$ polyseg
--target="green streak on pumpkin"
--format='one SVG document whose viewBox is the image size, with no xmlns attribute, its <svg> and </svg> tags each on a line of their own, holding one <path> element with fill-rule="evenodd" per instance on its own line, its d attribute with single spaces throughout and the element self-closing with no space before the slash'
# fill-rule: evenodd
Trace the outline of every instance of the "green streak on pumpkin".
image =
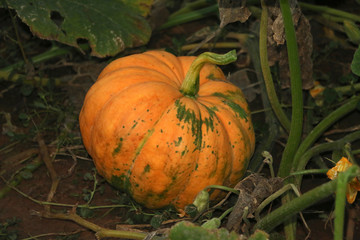
<svg viewBox="0 0 360 240">
<path fill-rule="evenodd" d="M 222 98 L 222 102 L 227 105 L 234 110 L 235 113 L 240 117 L 248 121 L 248 117 L 246 111 L 238 104 L 234 101 L 234 99 L 239 98 L 239 92 L 234 91 L 236 92 L 229 91 L 227 96 L 225 93 L 216 92 L 211 95 Z"/>
<path fill-rule="evenodd" d="M 151 167 L 149 166 L 151 165 L 147 164 L 144 169 L 144 173 L 145 173 L 149 172 Z"/>
<path fill-rule="evenodd" d="M 205 78 L 212 80 L 216 80 L 216 78 L 215 78 L 213 73 L 211 73 Z"/>
<path fill-rule="evenodd" d="M 116 188 L 119 189 L 123 190 L 129 193 L 130 193 L 131 189 L 131 184 L 129 178 L 123 174 L 123 175 L 118 176 L 114 175 L 111 177 L 110 184 Z"/>
<path fill-rule="evenodd" d="M 213 133 L 214 129 L 214 122 L 213 120 L 215 115 L 216 117 L 215 111 L 219 110 L 215 107 L 217 106 L 210 107 L 206 107 L 208 106 L 203 105 L 207 110 L 209 114 L 209 118 L 205 118 L 204 121 L 205 124 L 207 128 L 207 131 L 209 131 L 209 128 Z"/>
<path fill-rule="evenodd" d="M 122 146 L 123 138 L 119 138 L 119 141 L 117 146 L 112 153 L 112 156 L 115 157 L 120 151 Z"/>
<path fill-rule="evenodd" d="M 185 144 L 185 148 L 181 153 L 182 158 L 189 150 L 188 150 L 186 145 Z"/>
<path fill-rule="evenodd" d="M 201 127 L 202 123 L 201 116 L 199 120 L 196 118 L 194 110 L 186 109 L 185 105 L 182 105 L 179 99 L 175 101 L 175 105 L 177 108 L 177 113 L 176 117 L 177 117 L 179 121 L 183 121 L 191 125 L 191 128 L 192 136 L 195 136 L 194 145 L 197 147 L 194 149 L 201 149 L 202 137 L 202 132 Z"/>
<path fill-rule="evenodd" d="M 134 129 L 138 123 L 138 122 L 134 120 L 134 125 L 130 128 L 133 129 Z"/>
<path fill-rule="evenodd" d="M 134 159 L 135 161 L 135 159 L 141 151 L 147 141 L 153 133 L 154 132 L 154 128 L 150 130 L 148 130 L 148 132 L 144 138 L 142 139 L 137 148 L 135 152 L 136 156 Z"/>
<path fill-rule="evenodd" d="M 176 147 L 180 146 L 180 145 L 182 141 L 182 137 L 178 137 L 178 141 L 174 141 L 174 143 Z"/>
</svg>

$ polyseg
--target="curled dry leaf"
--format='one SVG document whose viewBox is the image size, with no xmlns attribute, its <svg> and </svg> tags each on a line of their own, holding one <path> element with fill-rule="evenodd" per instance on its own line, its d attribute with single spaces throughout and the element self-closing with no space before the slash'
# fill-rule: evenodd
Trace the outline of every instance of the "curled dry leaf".
<svg viewBox="0 0 360 240">
<path fill-rule="evenodd" d="M 273 65 L 278 62 L 280 70 L 280 79 L 282 88 L 290 88 L 290 74 L 288 64 L 288 59 L 287 50 L 285 42 L 286 41 L 281 11 L 279 7 L 269 7 L 268 32 L 268 54 L 269 64 Z M 299 7 L 297 7 L 292 10 L 293 16 L 293 22 L 295 26 L 299 55 L 303 84 L 303 89 L 310 89 L 314 85 L 312 76 L 313 74 L 313 65 L 311 57 L 313 46 L 312 36 L 310 30 L 310 24 L 306 17 L 302 13 Z"/>
<path fill-rule="evenodd" d="M 232 230 L 237 231 L 241 228 L 242 218 L 244 214 L 244 210 L 247 206 L 248 210 L 248 215 L 246 216 L 252 215 L 263 200 L 278 190 L 282 187 L 282 178 L 272 178 L 268 179 L 259 174 L 251 174 L 238 183 L 235 187 L 235 189 L 239 190 L 239 194 L 238 199 L 235 205 L 233 210 L 229 216 L 228 221 L 226 227 L 228 230 Z"/>
<path fill-rule="evenodd" d="M 219 0 L 219 14 L 221 23 L 220 24 L 220 28 L 222 28 L 228 24 L 234 22 L 238 21 L 243 22 L 241 23 L 246 22 L 249 17 L 250 17 L 251 13 L 247 7 L 245 6 L 246 2 L 247 1 L 239 1 L 223 0 Z"/>
<path fill-rule="evenodd" d="M 229 78 L 230 82 L 231 82 L 240 88 L 243 92 L 248 102 L 252 102 L 252 101 L 257 97 L 255 96 L 261 92 L 259 88 L 258 84 L 251 83 L 246 69 L 241 69 L 231 74 Z"/>
</svg>

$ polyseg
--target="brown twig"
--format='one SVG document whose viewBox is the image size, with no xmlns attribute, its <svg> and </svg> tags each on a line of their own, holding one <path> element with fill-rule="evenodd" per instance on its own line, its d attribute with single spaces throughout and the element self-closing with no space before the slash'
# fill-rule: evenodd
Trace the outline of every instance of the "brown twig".
<svg viewBox="0 0 360 240">
<path fill-rule="evenodd" d="M 52 182 L 51 188 L 48 195 L 47 200 L 49 202 L 51 202 L 55 194 L 60 181 L 60 178 L 59 178 L 57 173 L 54 168 L 52 161 L 50 158 L 49 152 L 47 147 L 43 139 L 40 135 L 40 133 L 37 137 L 37 140 L 39 145 L 41 158 L 45 164 L 50 174 L 50 175 Z M 45 208 L 46 212 L 50 212 L 50 206 L 46 204 Z"/>
<path fill-rule="evenodd" d="M 335 129 L 328 131 L 324 133 L 324 136 L 332 135 L 333 134 L 346 133 L 355 131 L 360 130 L 360 125 L 355 125 L 357 126 L 348 127 L 350 128 L 340 129 Z"/>
<path fill-rule="evenodd" d="M 6 160 L 3 160 L 4 165 L 8 165 L 3 167 L 3 170 L 1 170 L 0 175 L 3 175 L 6 171 L 6 169 L 13 169 L 18 165 L 22 163 L 22 162 L 39 153 L 39 149 L 35 148 L 31 148 L 23 151 L 5 159 Z"/>
<path fill-rule="evenodd" d="M 108 237 L 124 238 L 131 239 L 144 239 L 147 235 L 146 233 L 134 232 L 128 231 L 114 230 L 101 227 L 100 226 L 86 220 L 76 214 L 75 215 L 74 210 L 67 213 L 53 213 L 49 211 L 44 212 L 43 217 L 48 218 L 67 220 L 73 221 L 74 222 L 82 226 L 95 232 L 96 233 L 95 235 L 97 239 L 100 239 Z"/>
<path fill-rule="evenodd" d="M 70 148 L 65 147 L 65 149 L 69 152 L 71 157 L 72 157 L 73 161 L 73 165 L 68 169 L 68 172 L 66 176 L 64 177 L 67 177 L 71 175 L 72 175 L 77 164 L 77 157 Z"/>
<path fill-rule="evenodd" d="M 42 237 L 57 236 L 68 236 L 76 234 L 85 231 L 83 230 L 77 229 L 79 230 L 74 230 L 76 231 L 66 233 L 66 232 L 53 233 L 49 233 L 43 234 L 38 235 L 27 238 L 21 239 L 23 240 L 27 240 L 38 239 Z"/>
</svg>

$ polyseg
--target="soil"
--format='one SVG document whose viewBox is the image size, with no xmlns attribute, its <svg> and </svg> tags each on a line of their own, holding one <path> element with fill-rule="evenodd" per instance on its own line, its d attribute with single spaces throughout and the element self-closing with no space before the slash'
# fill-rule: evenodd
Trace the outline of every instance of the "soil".
<svg viewBox="0 0 360 240">
<path fill-rule="evenodd" d="M 0 190 L 9 189 L 0 199 L 0 239 L 97 239 L 92 231 L 73 222 L 64 220 L 45 218 L 45 207 L 35 201 L 47 202 L 52 182 L 49 169 L 42 161 L 40 152 L 45 150 L 39 144 L 39 139 L 45 141 L 47 150 L 52 161 L 55 171 L 60 178 L 60 182 L 52 201 L 63 206 L 51 206 L 51 212 L 62 213 L 69 211 L 75 211 L 87 220 L 105 228 L 116 229 L 119 225 L 136 228 L 146 232 L 156 230 L 149 224 L 151 217 L 146 216 L 159 213 L 144 209 L 132 202 L 126 195 L 113 188 L 99 176 L 95 174 L 97 182 L 96 191 L 91 201 L 91 206 L 127 205 L 123 207 L 109 207 L 92 210 L 75 206 L 87 204 L 90 194 L 94 187 L 94 165 L 81 142 L 77 118 L 86 92 L 108 59 L 98 59 L 83 55 L 75 50 L 71 54 L 57 58 L 35 67 L 33 74 L 43 74 L 49 77 L 67 79 L 67 83 L 61 86 L 27 87 L 23 84 L 0 80 L 0 124 L 2 132 L 0 136 Z M 327 47 L 326 57 L 319 57 L 317 62 L 314 62 L 314 72 L 326 79 L 325 84 L 336 86 L 340 77 L 349 75 L 349 68 L 355 49 L 354 44 L 347 48 L 340 46 L 331 48 L 332 40 L 325 37 L 321 26 L 315 20 L 312 24 L 314 41 L 314 52 L 321 53 Z M 332 212 L 334 208 L 332 196 L 302 212 L 310 231 L 310 239 L 333 239 Z M 217 24 L 217 18 L 209 18 L 204 21 L 198 21 L 182 25 L 154 34 L 147 46 L 150 49 L 167 47 L 174 49 L 173 39 L 188 36 L 207 25 Z M 25 50 L 30 57 L 38 54 L 49 47 L 49 42 L 33 37 L 28 28 L 18 20 L 20 34 L 24 41 Z M 353 205 L 347 205 L 346 229 L 354 236 L 360 236 L 360 215 L 359 198 Z M 1 53 L 9 65 L 21 59 L 21 54 L 16 44 L 11 44 L 9 40 L 1 44 Z M 8 11 L 0 9 L 1 22 L 0 30 L 15 39 Z M 329 180 L 323 177 L 305 177 L 301 190 L 304 192 Z M 359 113 L 353 113 L 344 120 L 336 124 L 335 129 L 345 129 L 358 125 Z M 275 160 L 275 170 L 281 157 L 285 134 L 280 134 L 272 152 Z M 305 239 L 309 232 L 299 219 L 297 239 Z M 22 178 L 12 190 L 7 184 L 25 167 L 26 171 L 21 173 Z M 256 99 L 250 102 L 250 108 L 255 111 L 263 109 L 259 94 Z M 254 114 L 254 125 L 263 126 L 264 114 Z M 338 134 L 322 138 L 321 141 L 334 140 L 342 136 Z M 355 2 L 349 1 L 342 7 L 347 9 Z M 126 54 L 141 50 L 129 49 Z M 37 164 L 40 166 L 33 170 L 28 169 Z M 282 90 L 286 102 L 286 90 Z M 169 219 L 176 218 L 174 213 Z M 359 148 L 359 142 L 353 149 Z M 340 34 L 340 38 L 345 39 L 345 36 Z M 21 117 L 25 113 L 28 118 Z M 7 228 L 5 223 L 11 223 Z M 246 67 L 252 68 L 251 64 Z M 224 69 L 228 71 L 235 69 Z"/>
</svg>

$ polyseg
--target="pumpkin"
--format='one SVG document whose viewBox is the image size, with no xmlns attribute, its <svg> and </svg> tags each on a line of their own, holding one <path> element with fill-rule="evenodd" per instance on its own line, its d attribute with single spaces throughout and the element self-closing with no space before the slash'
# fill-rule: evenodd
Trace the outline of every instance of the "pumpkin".
<svg viewBox="0 0 360 240">
<path fill-rule="evenodd" d="M 87 92 L 79 118 L 83 144 L 93 160 L 97 170 L 111 185 L 129 193 L 134 200 L 148 208 L 154 209 L 172 205 L 179 210 L 192 203 L 198 192 L 210 185 L 223 185 L 232 187 L 241 179 L 253 154 L 255 138 L 248 106 L 241 90 L 227 80 L 220 68 L 214 64 L 227 64 L 236 60 L 235 50 L 223 55 L 212 53 L 203 53 L 199 57 L 187 56 L 177 57 L 165 51 L 148 51 L 143 53 L 126 56 L 115 60 L 105 67 L 94 84 Z M 211 199 L 217 199 L 219 192 L 211 193 Z"/>
</svg>

